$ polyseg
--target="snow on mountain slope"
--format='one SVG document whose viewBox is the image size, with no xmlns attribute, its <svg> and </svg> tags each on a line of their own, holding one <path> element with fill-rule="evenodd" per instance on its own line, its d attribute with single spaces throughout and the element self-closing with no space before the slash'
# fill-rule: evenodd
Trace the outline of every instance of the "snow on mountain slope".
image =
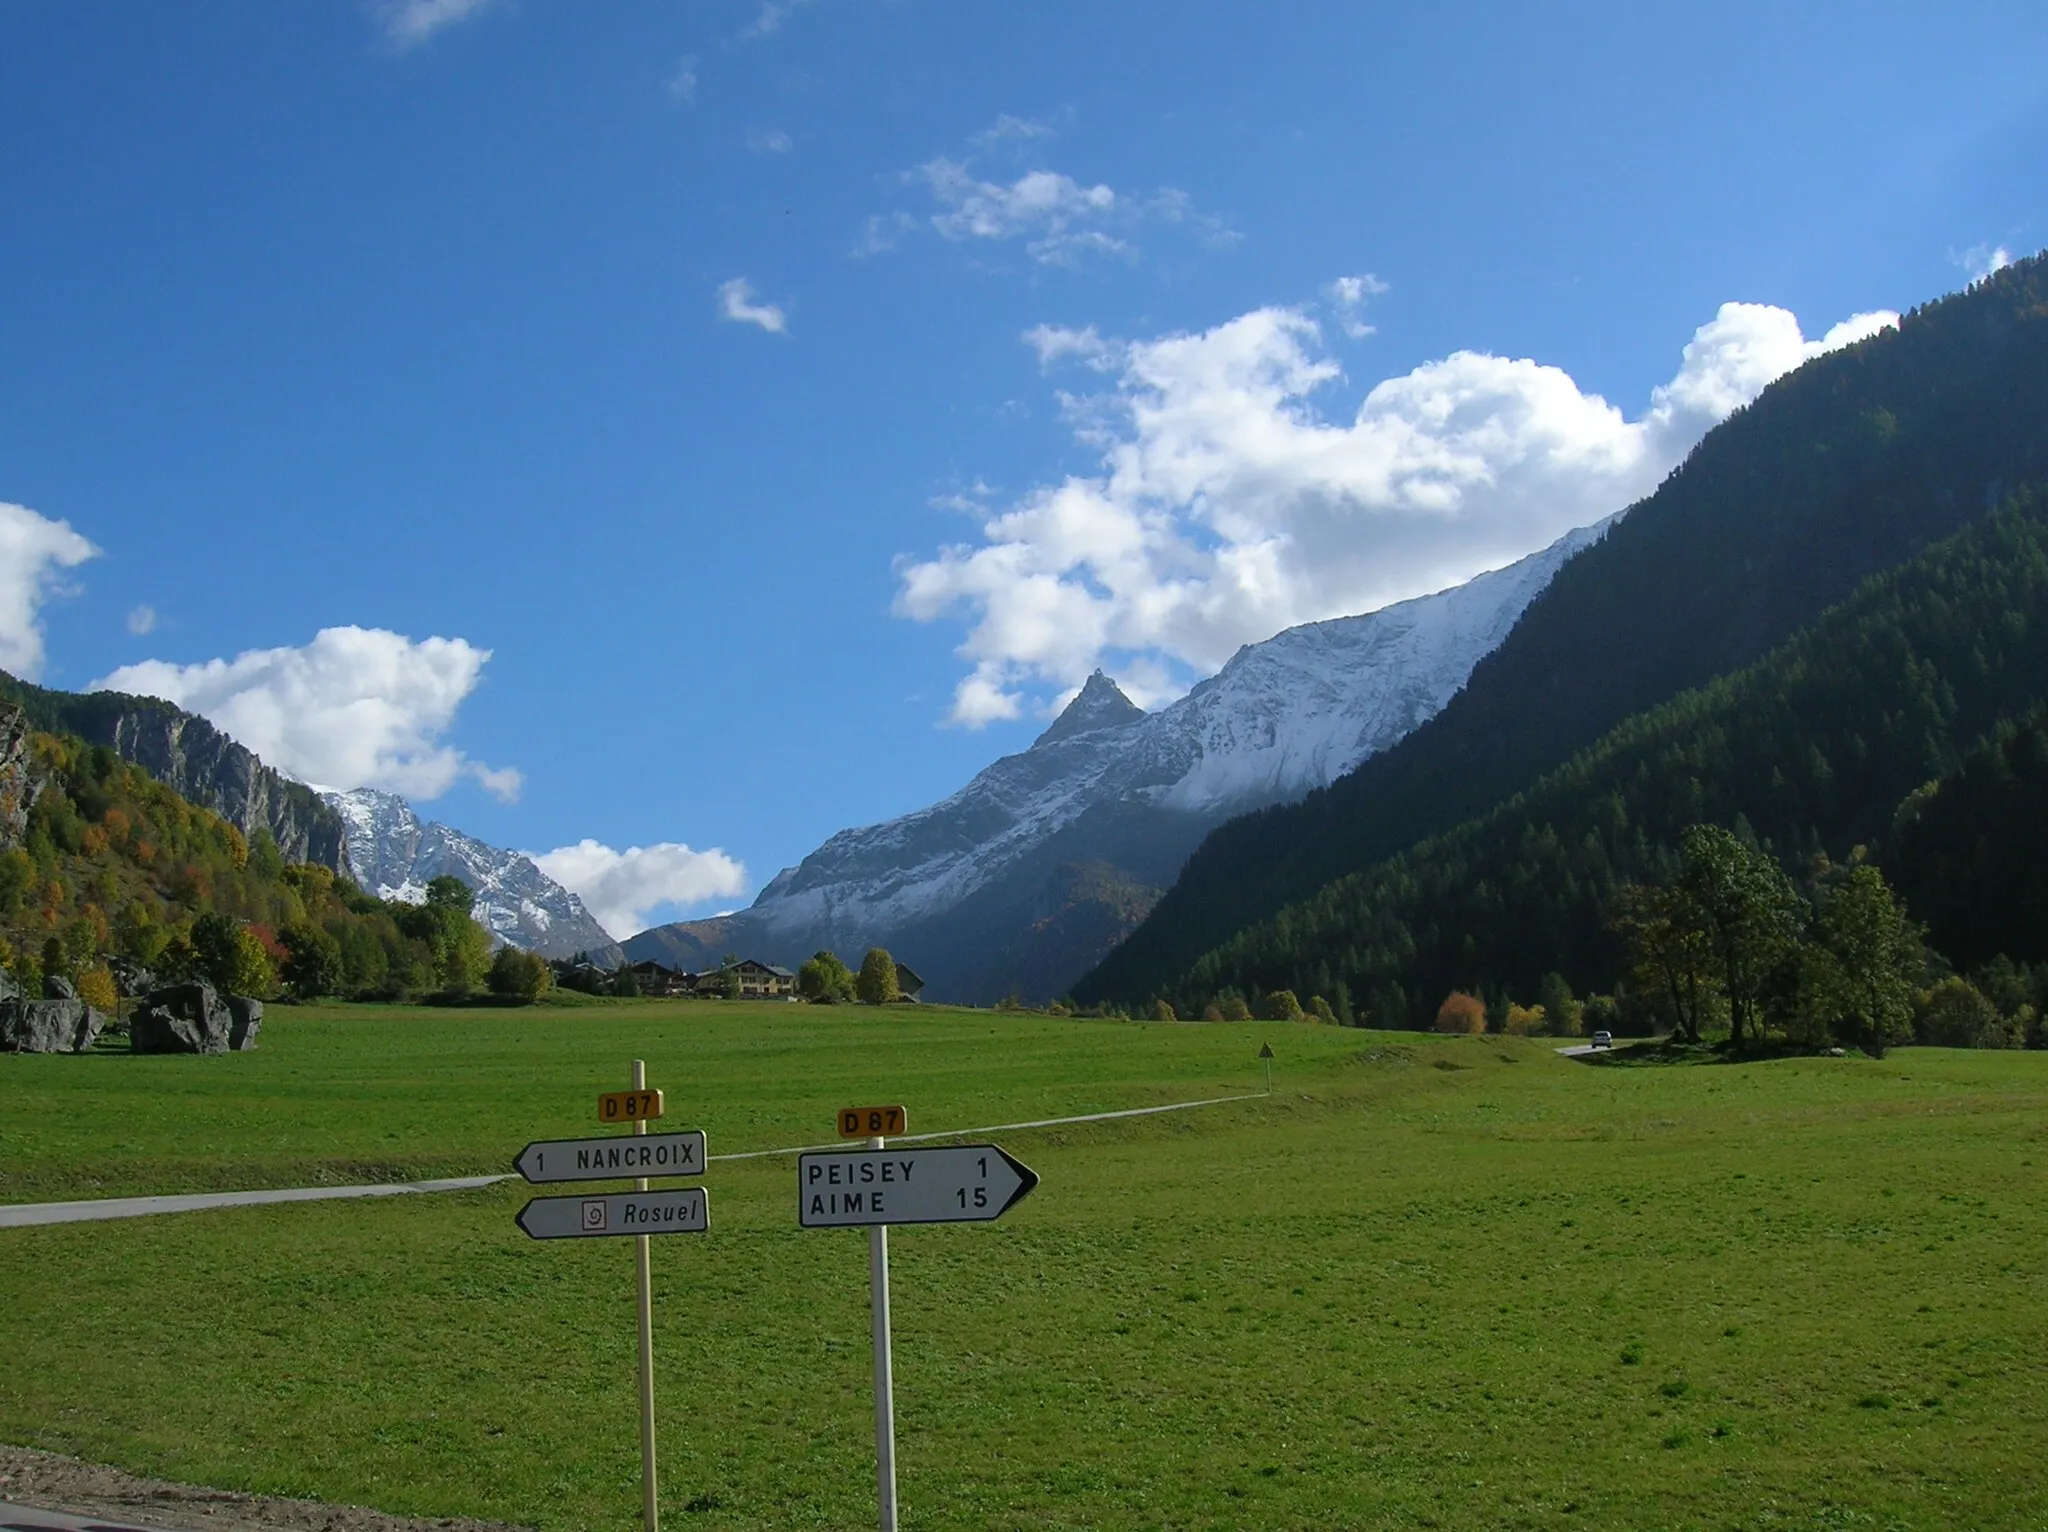
<svg viewBox="0 0 2048 1532">
<path fill-rule="evenodd" d="M 839 832 L 795 868 L 783 870 L 739 919 L 770 942 L 857 945 L 947 912 L 1061 835 L 1078 843 L 1063 852 L 1070 860 L 1105 855 L 1090 843 L 1103 840 L 1127 851 L 1144 826 L 1189 820 L 1204 828 L 1243 811 L 1304 796 L 1410 732 L 1443 708 L 1568 558 L 1603 535 L 1606 524 L 1569 533 L 1555 545 L 1456 588 L 1358 616 L 1289 628 L 1274 638 L 1245 647 L 1216 675 L 1155 715 L 1139 711 L 1100 671 L 1027 751 L 997 760 L 946 801 L 879 825 Z M 1185 821 L 1165 831 L 1175 845 L 1196 833 Z"/>
<path fill-rule="evenodd" d="M 575 895 L 548 877 L 523 853 L 496 848 L 438 823 L 421 821 L 403 797 L 363 787 L 347 792 L 323 791 L 320 796 L 337 811 L 345 828 L 350 862 L 361 887 L 379 897 L 413 903 L 424 902 L 427 883 L 436 876 L 456 875 L 475 895 L 474 917 L 502 942 L 557 958 L 588 950 L 601 961 L 618 949 Z"/>
</svg>

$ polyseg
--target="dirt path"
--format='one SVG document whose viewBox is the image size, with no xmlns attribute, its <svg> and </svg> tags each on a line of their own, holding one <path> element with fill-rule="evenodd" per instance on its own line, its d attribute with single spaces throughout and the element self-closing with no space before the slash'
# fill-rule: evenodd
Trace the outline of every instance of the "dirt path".
<svg viewBox="0 0 2048 1532">
<path fill-rule="evenodd" d="M 369 1509 L 187 1486 L 138 1477 L 122 1471 L 39 1450 L 0 1445 L 0 1502 L 16 1502 L 116 1520 L 129 1519 L 198 1532 L 519 1532 L 505 1525 L 462 1518 L 432 1520 L 398 1517 Z"/>
</svg>

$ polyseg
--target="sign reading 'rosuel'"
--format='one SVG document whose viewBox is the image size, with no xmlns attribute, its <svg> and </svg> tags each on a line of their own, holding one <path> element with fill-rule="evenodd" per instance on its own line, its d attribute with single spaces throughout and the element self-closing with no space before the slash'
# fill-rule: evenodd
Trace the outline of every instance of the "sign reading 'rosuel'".
<svg viewBox="0 0 2048 1532">
<path fill-rule="evenodd" d="M 803 1228 L 988 1221 L 999 1217 L 1037 1185 L 1038 1175 L 994 1144 L 934 1148 L 812 1152 L 798 1157 L 799 1223 Z"/>
<path fill-rule="evenodd" d="M 700 1175 L 706 1167 L 706 1136 L 700 1129 L 690 1131 L 529 1143 L 514 1162 L 514 1168 L 529 1184 L 625 1177 Z"/>
<path fill-rule="evenodd" d="M 702 1186 L 684 1189 L 583 1196 L 546 1197 L 529 1200 L 516 1219 L 520 1227 L 533 1239 L 555 1239 L 707 1232 L 708 1226 L 708 1194 Z"/>
</svg>

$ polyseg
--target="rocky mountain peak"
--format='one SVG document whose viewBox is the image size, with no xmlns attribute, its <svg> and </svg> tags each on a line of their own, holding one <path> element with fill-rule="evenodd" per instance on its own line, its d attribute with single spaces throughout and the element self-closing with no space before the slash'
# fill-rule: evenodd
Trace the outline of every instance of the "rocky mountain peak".
<svg viewBox="0 0 2048 1532">
<path fill-rule="evenodd" d="M 1128 724 L 1144 718 L 1146 713 L 1130 700 L 1100 668 L 1091 674 L 1081 690 L 1056 719 L 1034 742 L 1030 748 L 1036 749 L 1081 733 Z"/>
</svg>

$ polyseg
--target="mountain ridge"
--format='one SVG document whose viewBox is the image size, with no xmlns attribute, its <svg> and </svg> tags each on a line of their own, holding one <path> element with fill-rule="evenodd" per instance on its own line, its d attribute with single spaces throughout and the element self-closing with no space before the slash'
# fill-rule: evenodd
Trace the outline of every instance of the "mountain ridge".
<svg viewBox="0 0 2048 1532">
<path fill-rule="evenodd" d="M 1218 673 L 1157 713 L 1143 713 L 1099 670 L 1030 747 L 994 762 L 938 804 L 877 824 L 838 832 L 798 865 L 778 872 L 745 912 L 640 933 L 623 944 L 628 957 L 674 961 L 716 948 L 793 964 L 821 947 L 852 953 L 881 944 L 925 975 L 932 997 L 987 1003 L 1014 992 L 1039 1000 L 1060 994 L 1150 906 L 1203 835 L 1240 809 L 1297 796 L 1400 738 L 1445 704 L 1561 566 L 1607 533 L 1605 522 L 1567 534 L 1543 550 L 1456 587 L 1357 616 L 1298 625 L 1239 651 Z"/>
</svg>

